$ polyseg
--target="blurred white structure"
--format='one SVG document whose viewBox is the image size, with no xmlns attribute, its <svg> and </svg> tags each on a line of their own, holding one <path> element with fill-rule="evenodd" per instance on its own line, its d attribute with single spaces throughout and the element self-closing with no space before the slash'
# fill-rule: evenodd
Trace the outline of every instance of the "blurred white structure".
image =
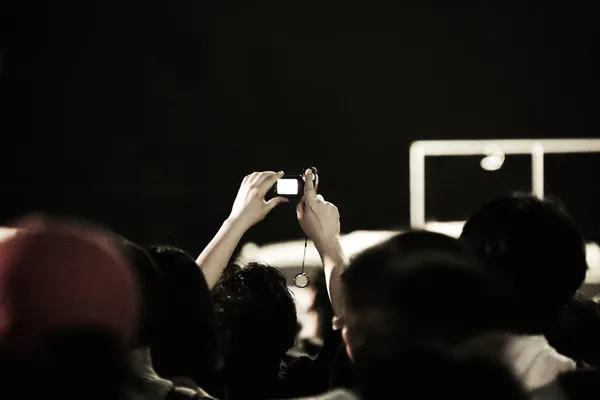
<svg viewBox="0 0 600 400">
<path fill-rule="evenodd" d="M 304 244 L 304 239 L 275 243 L 259 247 L 251 243 L 244 246 L 241 252 L 240 261 L 263 261 L 287 271 L 288 282 L 301 267 Z M 308 311 L 315 294 L 308 288 L 297 288 L 290 283 L 289 287 L 294 295 L 297 307 L 298 321 L 303 326 L 299 336 L 303 338 L 314 338 L 317 327 L 316 315 Z M 400 231 L 356 231 L 341 237 L 342 246 L 348 255 L 352 256 L 369 247 L 381 243 Z M 589 268 L 585 284 L 600 284 L 600 247 L 595 243 L 587 243 L 587 257 Z M 463 222 L 431 222 L 426 224 L 426 229 L 455 237 L 459 236 L 462 230 Z M 305 267 L 309 270 L 321 267 L 321 263 L 317 252 L 313 244 L 309 241 L 306 254 Z"/>
<path fill-rule="evenodd" d="M 304 251 L 304 239 L 299 240 L 289 241 L 269 244 L 259 247 L 252 243 L 245 244 L 240 253 L 239 260 L 244 263 L 259 260 L 271 264 L 280 268 L 287 268 L 300 267 L 302 263 L 302 259 Z M 340 240 L 344 250 L 349 257 L 369 247 L 382 242 L 397 233 L 396 231 L 355 231 L 355 232 L 341 236 Z M 305 266 L 308 268 L 320 267 L 321 263 L 318 253 L 310 240 L 306 251 Z"/>
<path fill-rule="evenodd" d="M 283 269 L 297 269 L 301 266 L 304 246 L 304 239 L 273 243 L 260 247 L 248 242 L 242 249 L 239 257 L 240 262 L 262 261 Z M 350 257 L 370 247 L 381 243 L 401 231 L 355 231 L 341 236 L 341 243 L 346 254 Z M 586 283 L 600 283 L 600 248 L 597 243 L 589 242 L 586 247 L 589 270 Z M 442 233 L 454 237 L 458 237 L 462 230 L 463 222 L 430 222 L 425 225 L 426 230 Z M 322 265 L 319 256 L 313 244 L 309 240 L 306 254 L 305 265 L 306 269 L 318 268 Z"/>
<path fill-rule="evenodd" d="M 544 193 L 544 154 L 596 153 L 600 152 L 600 139 L 507 139 L 505 140 L 444 140 L 416 141 L 411 144 L 409 152 L 410 188 L 410 222 L 412 228 L 425 228 L 426 224 L 425 203 L 425 160 L 427 156 L 474 156 L 481 155 L 485 157 L 481 163 L 484 169 L 494 170 L 500 168 L 506 154 L 531 155 L 532 192 L 543 199 Z"/>
<path fill-rule="evenodd" d="M 531 155 L 531 169 L 532 193 L 541 198 L 544 198 L 544 154 L 600 153 L 600 139 L 507 139 L 505 140 L 444 140 L 416 141 L 411 144 L 409 152 L 410 186 L 410 223 L 412 228 L 420 228 L 435 231 L 456 237 L 460 235 L 464 221 L 442 222 L 428 222 L 425 213 L 425 160 L 427 156 L 473 156 L 480 155 L 484 156 L 481 162 L 482 168 L 489 170 L 499 169 L 502 165 L 506 154 Z M 586 283 L 600 283 L 600 249 L 596 243 L 588 243 L 587 248 L 588 264 L 590 268 Z"/>
</svg>

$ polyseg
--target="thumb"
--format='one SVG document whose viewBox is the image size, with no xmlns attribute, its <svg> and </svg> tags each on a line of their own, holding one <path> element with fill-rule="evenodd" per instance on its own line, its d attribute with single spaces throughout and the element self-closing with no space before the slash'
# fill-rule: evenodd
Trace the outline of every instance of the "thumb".
<svg viewBox="0 0 600 400">
<path fill-rule="evenodd" d="M 311 206 L 314 202 L 316 197 L 316 190 L 314 186 L 313 177 L 313 173 L 311 169 L 306 169 L 304 177 L 304 201 Z"/>
<path fill-rule="evenodd" d="M 266 202 L 266 209 L 267 213 L 269 212 L 278 205 L 280 204 L 289 202 L 289 200 L 285 197 L 283 197 L 279 196 L 281 197 L 276 197 Z"/>
</svg>

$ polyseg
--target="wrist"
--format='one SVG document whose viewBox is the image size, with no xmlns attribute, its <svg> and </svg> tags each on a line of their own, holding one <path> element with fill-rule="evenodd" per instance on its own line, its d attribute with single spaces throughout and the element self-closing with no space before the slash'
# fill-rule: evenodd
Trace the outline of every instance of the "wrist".
<svg viewBox="0 0 600 400">
<path fill-rule="evenodd" d="M 248 221 L 240 216 L 229 216 L 223 223 L 222 228 L 228 231 L 228 233 L 235 234 L 243 235 L 253 224 Z"/>
<path fill-rule="evenodd" d="M 325 263 L 346 264 L 345 255 L 339 239 L 339 235 L 336 235 L 319 241 L 314 244 L 323 262 Z"/>
</svg>

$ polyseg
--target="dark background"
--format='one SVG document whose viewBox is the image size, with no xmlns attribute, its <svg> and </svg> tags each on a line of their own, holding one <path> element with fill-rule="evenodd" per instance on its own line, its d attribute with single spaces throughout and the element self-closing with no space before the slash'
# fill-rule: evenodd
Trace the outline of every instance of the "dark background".
<svg viewBox="0 0 600 400">
<path fill-rule="evenodd" d="M 404 5 L 386 9 L 375 2 L 339 6 L 277 1 L 252 2 L 183 0 L 140 0 L 66 1 L 5 3 L 2 7 L 3 63 L 0 79 L 0 96 L 2 103 L 0 162 L 1 172 L 0 223 L 33 209 L 80 216 L 100 222 L 140 242 L 169 242 L 199 252 L 226 218 L 242 177 L 251 171 L 269 169 L 297 172 L 312 164 L 321 171 L 321 192 L 340 207 L 344 230 L 398 228 L 408 223 L 408 146 L 416 139 L 598 137 L 598 66 L 597 13 L 592 1 L 490 2 L 475 6 Z M 530 188 L 528 157 L 510 156 L 499 172 L 483 172 L 477 158 L 447 158 L 427 161 L 427 211 L 430 218 L 453 221 L 467 216 L 480 202 L 511 189 Z M 600 239 L 600 155 L 548 157 L 547 191 L 561 196 L 590 239 Z M 291 206 L 283 206 L 250 232 L 246 239 L 261 242 L 300 237 Z"/>
</svg>

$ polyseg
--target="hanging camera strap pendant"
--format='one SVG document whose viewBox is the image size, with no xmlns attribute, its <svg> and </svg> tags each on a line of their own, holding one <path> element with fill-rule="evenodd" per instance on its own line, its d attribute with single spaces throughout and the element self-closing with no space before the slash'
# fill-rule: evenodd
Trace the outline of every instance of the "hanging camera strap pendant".
<svg viewBox="0 0 600 400">
<path fill-rule="evenodd" d="M 305 235 L 304 247 L 303 256 L 301 267 L 301 271 L 293 277 L 293 282 L 296 287 L 300 288 L 304 288 L 308 286 L 310 282 L 309 275 L 305 271 L 305 261 L 308 241 L 308 237 Z"/>
<path fill-rule="evenodd" d="M 308 237 L 309 236 L 305 235 L 303 255 L 301 267 L 301 271 L 293 277 L 293 282 L 295 286 L 299 288 L 303 288 L 307 287 L 310 283 L 310 279 L 309 275 L 305 271 L 305 264 L 306 254 L 308 242 Z M 314 177 L 315 190 L 317 190 L 318 184 L 319 183 L 318 172 L 315 167 L 311 167 Z M 306 207 L 305 199 L 303 199 L 303 208 Z"/>
</svg>

